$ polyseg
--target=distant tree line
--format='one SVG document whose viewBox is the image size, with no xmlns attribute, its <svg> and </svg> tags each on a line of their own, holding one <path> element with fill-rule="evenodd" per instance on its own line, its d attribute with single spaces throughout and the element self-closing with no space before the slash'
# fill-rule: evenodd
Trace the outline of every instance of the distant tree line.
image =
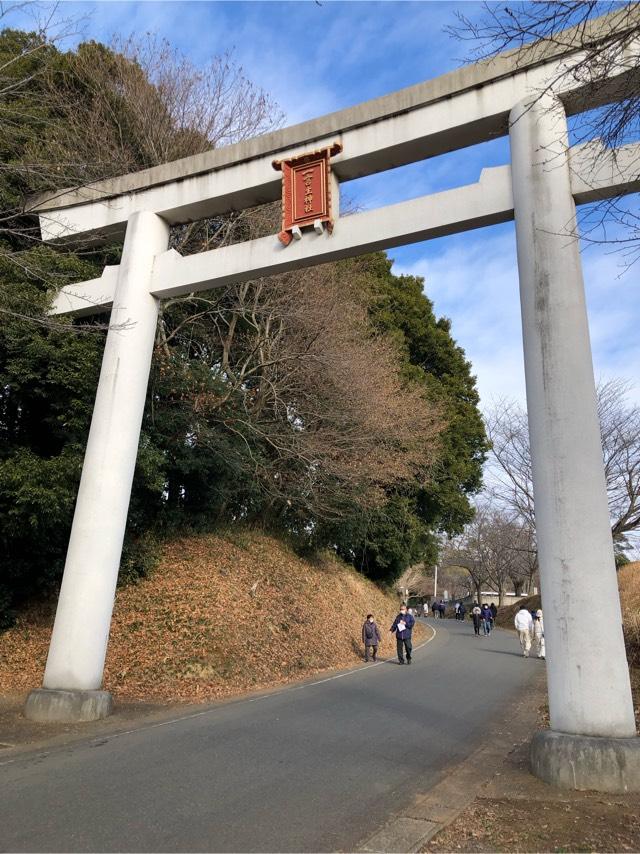
<svg viewBox="0 0 640 854">
<path fill-rule="evenodd" d="M 420 277 L 396 276 L 384 253 L 163 302 L 143 425 L 121 571 L 123 579 L 135 579 L 149 570 L 158 540 L 179 532 L 240 524 L 259 525 L 292 539 L 299 549 L 331 548 L 379 583 L 391 581 L 415 560 L 435 559 L 439 533 L 458 534 L 473 515 L 470 499 L 480 489 L 482 468 L 488 446 L 469 363 L 453 339 L 448 320 L 436 318 Z M 54 592 L 60 581 L 99 370 L 108 316 L 81 322 L 46 315 L 52 296 L 61 285 L 101 275 L 102 266 L 119 262 L 120 246 L 43 246 L 28 201 L 34 192 L 51 191 L 150 166 L 252 136 L 278 125 L 282 117 L 268 95 L 249 83 L 231 57 L 220 57 L 204 70 L 195 69 L 166 45 L 150 39 L 111 46 L 88 42 L 66 53 L 41 35 L 5 29 L 0 35 L 0 620 L 7 625 L 13 609 L 25 601 Z M 172 245 L 183 255 L 278 231 L 278 206 L 268 206 L 173 228 Z"/>
</svg>

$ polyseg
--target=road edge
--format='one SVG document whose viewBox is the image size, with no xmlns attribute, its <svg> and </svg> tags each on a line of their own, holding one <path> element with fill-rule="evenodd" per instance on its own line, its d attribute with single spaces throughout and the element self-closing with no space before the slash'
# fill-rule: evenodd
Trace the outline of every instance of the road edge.
<svg viewBox="0 0 640 854">
<path fill-rule="evenodd" d="M 494 722 L 483 744 L 461 762 L 444 772 L 442 779 L 425 793 L 416 795 L 412 804 L 395 815 L 383 826 L 359 843 L 355 851 L 370 854 L 408 854 L 419 851 L 442 830 L 454 821 L 475 799 L 478 793 L 498 772 L 502 760 L 539 728 L 539 707 L 546 699 L 546 674 L 540 674 L 529 690 L 525 699 L 520 698 L 509 704 L 500 718 Z"/>
</svg>

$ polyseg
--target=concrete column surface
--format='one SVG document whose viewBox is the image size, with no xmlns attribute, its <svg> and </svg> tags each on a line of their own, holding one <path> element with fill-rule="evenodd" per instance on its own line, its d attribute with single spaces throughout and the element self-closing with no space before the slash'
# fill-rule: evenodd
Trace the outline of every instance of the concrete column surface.
<svg viewBox="0 0 640 854">
<path fill-rule="evenodd" d="M 516 106 L 510 116 L 512 172 L 535 510 L 546 642 L 551 727 L 555 732 L 602 738 L 630 738 L 636 731 L 623 635 L 607 498 L 576 218 L 570 183 L 567 122 L 561 101 L 549 93 L 536 100 Z"/>
<path fill-rule="evenodd" d="M 154 256 L 168 248 L 169 227 L 161 218 L 151 212 L 136 212 L 129 219 L 76 505 L 61 589 L 44 678 L 43 687 L 59 694 L 51 703 L 57 710 L 70 692 L 98 691 L 101 685 L 120 561 L 158 316 L 158 301 L 148 293 Z M 38 714 L 42 717 L 43 697 L 40 690 L 37 699 Z M 110 707 L 108 702 L 101 702 L 99 717 Z M 58 716 L 70 713 L 63 709 Z"/>
</svg>

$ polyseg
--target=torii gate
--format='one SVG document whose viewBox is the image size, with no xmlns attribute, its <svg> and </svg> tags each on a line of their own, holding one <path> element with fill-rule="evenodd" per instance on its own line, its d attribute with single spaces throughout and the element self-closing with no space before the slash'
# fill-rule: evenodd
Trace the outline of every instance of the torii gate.
<svg viewBox="0 0 640 854">
<path fill-rule="evenodd" d="M 593 169 L 593 144 L 569 149 L 566 116 L 619 99 L 637 70 L 640 39 L 632 39 L 605 85 L 595 91 L 567 72 L 585 58 L 585 50 L 571 49 L 571 30 L 556 42 L 517 50 L 365 103 L 251 140 L 39 200 L 36 206 L 44 241 L 125 237 L 121 264 L 105 268 L 101 278 L 62 289 L 52 312 L 87 314 L 113 306 L 43 686 L 28 696 L 26 715 L 39 720 L 91 720 L 109 714 L 112 696 L 100 689 L 160 301 L 162 299 L 515 219 L 539 560 L 545 619 L 551 731 L 537 734 L 532 746 L 532 768 L 544 779 L 569 787 L 623 791 L 640 788 L 640 756 L 623 639 L 604 473 L 574 205 L 640 189 L 637 167 L 638 144 L 598 155 Z M 317 219 L 314 230 L 258 239 L 185 257 L 167 248 L 170 226 L 278 199 L 282 180 L 271 164 L 334 146 L 331 177 L 333 233 Z M 480 182 L 340 219 L 337 208 L 339 183 L 476 144 L 509 133 L 512 164 L 481 171 Z M 592 23 L 594 41 L 621 24 L 614 17 Z"/>
</svg>

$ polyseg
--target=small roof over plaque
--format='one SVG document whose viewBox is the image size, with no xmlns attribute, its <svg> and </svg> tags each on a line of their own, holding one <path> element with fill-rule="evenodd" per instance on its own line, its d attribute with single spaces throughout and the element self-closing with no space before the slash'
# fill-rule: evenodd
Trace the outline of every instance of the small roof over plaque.
<svg viewBox="0 0 640 854">
<path fill-rule="evenodd" d="M 279 240 L 286 246 L 290 243 L 293 236 L 301 236 L 301 229 L 311 226 L 318 228 L 325 224 L 330 234 L 333 229 L 330 174 L 331 170 L 330 158 L 342 150 L 342 146 L 335 142 L 332 146 L 287 159 L 273 161 L 273 168 L 282 171 L 282 229 L 278 236 Z"/>
</svg>

